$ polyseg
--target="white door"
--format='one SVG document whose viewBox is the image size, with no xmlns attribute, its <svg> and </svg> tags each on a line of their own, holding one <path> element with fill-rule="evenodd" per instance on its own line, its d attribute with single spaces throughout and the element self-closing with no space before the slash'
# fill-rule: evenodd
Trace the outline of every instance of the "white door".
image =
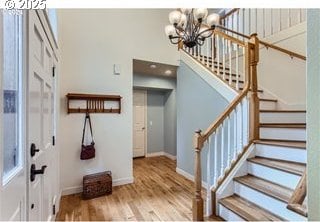
<svg viewBox="0 0 320 222">
<path fill-rule="evenodd" d="M 25 105 L 25 72 L 24 67 L 25 49 L 24 51 L 26 37 L 25 26 L 25 16 L 21 15 L 14 15 L 2 10 L 0 12 L 0 169 L 1 173 L 0 184 L 0 220 L 9 221 L 21 221 L 26 220 L 26 177 L 25 134 L 25 112 L 26 114 Z"/>
<path fill-rule="evenodd" d="M 146 106 L 147 95 L 146 91 L 140 90 L 134 90 L 133 95 L 133 148 L 133 157 L 140 157 L 145 156 L 146 144 L 146 114 L 146 110 L 147 104 Z"/>
<path fill-rule="evenodd" d="M 28 220 L 52 220 L 53 214 L 54 185 L 55 181 L 55 170 L 58 166 L 54 165 L 55 155 L 53 144 L 53 112 L 54 96 L 53 55 L 52 50 L 36 11 L 30 9 L 29 14 L 29 65 L 28 88 L 28 148 L 31 150 L 28 152 L 29 160 L 28 169 L 29 173 L 28 178 L 29 183 L 28 212 Z M 33 153 L 30 152 L 33 148 Z"/>
</svg>

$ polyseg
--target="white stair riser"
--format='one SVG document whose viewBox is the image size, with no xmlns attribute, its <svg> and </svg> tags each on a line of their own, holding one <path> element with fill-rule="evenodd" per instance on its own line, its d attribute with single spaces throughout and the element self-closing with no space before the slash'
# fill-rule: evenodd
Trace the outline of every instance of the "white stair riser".
<svg viewBox="0 0 320 222">
<path fill-rule="evenodd" d="M 223 218 L 226 221 L 244 221 L 244 219 L 239 216 L 232 211 L 220 204 L 218 205 L 219 209 L 219 216 Z"/>
<path fill-rule="evenodd" d="M 248 173 L 257 177 L 276 183 L 287 187 L 293 189 L 295 189 L 301 177 L 302 176 L 300 176 L 282 171 L 258 164 L 250 162 L 248 162 Z"/>
<path fill-rule="evenodd" d="M 261 110 L 275 110 L 277 106 L 277 103 L 272 101 L 260 101 L 260 104 L 259 105 Z"/>
<path fill-rule="evenodd" d="M 270 112 L 266 113 L 262 112 L 260 114 L 260 123 L 306 123 L 306 113 L 284 113 Z"/>
<path fill-rule="evenodd" d="M 306 139 L 306 129 L 296 128 L 274 128 L 264 127 L 260 127 L 260 137 L 263 139 L 283 140 L 300 141 L 305 141 Z"/>
<path fill-rule="evenodd" d="M 276 159 L 291 161 L 303 163 L 306 163 L 307 155 L 307 153 L 305 149 L 294 148 L 290 147 L 284 147 L 272 145 L 258 144 L 256 144 L 255 155 L 261 157 L 271 158 Z"/>
<path fill-rule="evenodd" d="M 306 218 L 292 211 L 287 209 L 287 203 L 285 203 L 267 195 L 237 182 L 235 182 L 234 185 L 234 189 L 235 193 L 242 197 L 271 212 L 274 214 L 279 216 L 287 220 L 294 221 L 304 221 L 307 219 Z"/>
</svg>

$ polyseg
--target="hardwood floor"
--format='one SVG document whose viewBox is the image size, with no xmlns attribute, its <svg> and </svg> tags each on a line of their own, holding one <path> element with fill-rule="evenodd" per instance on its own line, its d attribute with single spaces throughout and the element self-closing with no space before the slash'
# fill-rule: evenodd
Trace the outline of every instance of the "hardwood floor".
<svg viewBox="0 0 320 222">
<path fill-rule="evenodd" d="M 176 163 L 166 157 L 155 157 L 134 159 L 134 174 L 135 182 L 132 184 L 114 187 L 112 195 L 97 198 L 90 200 L 81 200 L 81 194 L 70 195 L 62 197 L 60 209 L 56 219 L 62 221 L 67 220 L 69 221 L 88 220 L 100 221 L 123 220 L 142 221 L 146 220 L 155 221 L 181 221 L 192 220 L 192 213 L 191 209 L 193 185 L 192 181 L 185 178 L 175 172 Z M 219 218 L 206 218 L 209 220 L 219 220 Z"/>
</svg>

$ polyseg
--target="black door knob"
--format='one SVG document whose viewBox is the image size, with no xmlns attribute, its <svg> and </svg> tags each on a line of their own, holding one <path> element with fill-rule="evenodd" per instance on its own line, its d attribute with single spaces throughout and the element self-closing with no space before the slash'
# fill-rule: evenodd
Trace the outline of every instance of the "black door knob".
<svg viewBox="0 0 320 222">
<path fill-rule="evenodd" d="M 44 174 L 45 170 L 47 167 L 46 165 L 42 166 L 40 170 L 39 168 L 37 171 L 35 164 L 33 164 L 31 165 L 30 174 L 30 180 L 32 183 L 35 179 L 35 176 L 38 174 Z"/>
<path fill-rule="evenodd" d="M 36 156 L 34 155 L 41 150 L 37 149 L 36 150 L 36 145 L 33 143 L 32 142 L 30 149 L 30 153 L 31 157 Z"/>
</svg>

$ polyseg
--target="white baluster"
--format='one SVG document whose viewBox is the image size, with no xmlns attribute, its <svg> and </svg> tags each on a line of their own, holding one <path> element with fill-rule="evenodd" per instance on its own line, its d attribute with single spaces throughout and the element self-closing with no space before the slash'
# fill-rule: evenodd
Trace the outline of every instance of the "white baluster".
<svg viewBox="0 0 320 222">
<path fill-rule="evenodd" d="M 288 12 L 288 28 L 292 27 L 291 26 L 291 10 L 289 7 Z"/>
<path fill-rule="evenodd" d="M 263 37 L 267 36 L 266 35 L 266 31 L 265 33 L 266 26 L 265 15 L 265 9 L 261 9 L 263 10 Z"/>
<path fill-rule="evenodd" d="M 228 41 L 229 45 L 228 43 L 229 51 L 229 85 L 232 85 L 232 45 L 231 41 Z"/>
<path fill-rule="evenodd" d="M 221 126 L 221 158 L 220 162 L 221 160 L 220 177 L 223 177 L 224 173 L 224 149 L 225 151 L 224 146 L 224 123 L 222 123 Z"/>
<path fill-rule="evenodd" d="M 228 144 L 227 159 L 227 167 L 230 167 L 231 157 L 231 125 L 230 116 L 228 116 L 226 120 L 228 124 L 227 136 L 228 140 Z"/>
<path fill-rule="evenodd" d="M 218 128 L 214 134 L 214 178 L 213 183 L 214 181 L 214 187 L 218 186 L 217 185 L 218 175 L 219 171 L 218 166 L 218 137 L 217 132 L 218 134 Z"/>
<path fill-rule="evenodd" d="M 210 190 L 211 190 L 211 182 L 210 173 L 212 169 L 211 164 L 211 135 L 208 139 L 208 145 L 207 162 L 207 187 L 206 185 L 207 193 L 207 201 L 206 208 L 207 214 L 208 216 L 212 214 L 212 207 L 211 202 L 212 204 L 212 198 Z"/>
<path fill-rule="evenodd" d="M 241 31 L 240 30 L 240 10 L 238 10 L 237 13 L 237 19 L 236 17 L 237 21 L 237 32 Z M 239 40 L 239 35 L 238 38 Z"/>
<path fill-rule="evenodd" d="M 246 58 L 245 47 L 242 47 L 243 51 L 242 54 L 243 56 L 242 57 L 243 65 L 242 63 L 243 69 L 242 78 L 245 83 L 247 81 L 246 76 L 246 70 L 247 72 L 246 67 L 245 61 L 246 63 Z"/>
<path fill-rule="evenodd" d="M 222 44 L 223 50 L 222 52 L 223 56 L 223 65 L 222 63 L 223 67 L 223 79 L 225 79 L 225 69 L 226 63 L 225 65 L 226 61 L 226 57 L 225 59 L 226 55 L 225 51 L 225 47 L 226 43 L 225 45 L 225 39 L 222 39 L 223 45 Z"/>
<path fill-rule="evenodd" d="M 271 34 L 274 34 L 273 20 L 273 13 L 274 11 L 271 7 L 270 11 L 270 15 L 271 13 L 270 19 L 271 21 L 270 20 L 271 28 Z"/>
<path fill-rule="evenodd" d="M 217 47 L 217 75 L 220 75 L 220 38 L 217 34 L 216 36 L 217 40 L 217 45 L 216 43 Z"/>
<path fill-rule="evenodd" d="M 240 46 L 236 45 L 236 90 L 239 90 L 239 47 Z"/>
<path fill-rule="evenodd" d="M 197 45 L 196 48 L 197 46 L 196 50 L 197 48 L 197 57 L 199 61 L 201 61 L 200 58 L 200 46 Z"/>
<path fill-rule="evenodd" d="M 206 50 L 207 48 L 206 52 L 207 50 L 207 55 L 206 64 L 209 69 L 210 65 L 209 59 L 210 55 L 210 41 L 211 43 L 210 39 L 210 38 L 206 40 Z"/>
<path fill-rule="evenodd" d="M 211 63 L 211 69 L 214 74 L 214 72 L 215 64 L 214 66 L 215 58 L 215 43 L 214 45 L 215 41 L 215 37 L 214 34 L 211 38 L 211 58 L 212 56 Z"/>
<path fill-rule="evenodd" d="M 239 103 L 239 138 L 238 136 L 239 140 L 239 148 L 238 153 L 239 155 L 242 150 L 243 148 L 243 127 L 242 129 L 243 125 L 243 120 L 242 107 L 242 103 Z"/>
<path fill-rule="evenodd" d="M 238 139 L 237 134 L 237 107 L 236 107 L 233 113 L 234 115 L 234 140 L 233 147 L 234 145 L 233 155 L 232 161 L 233 159 L 233 161 L 236 160 L 237 156 L 237 137 Z"/>
<path fill-rule="evenodd" d="M 242 113 L 244 113 L 244 117 L 243 117 L 245 121 L 244 124 L 244 138 L 243 140 L 245 145 L 249 144 L 248 143 L 249 127 L 249 105 L 248 101 L 249 102 L 247 97 L 246 97 L 241 101 L 243 101 L 245 110 L 246 111 Z"/>
</svg>

